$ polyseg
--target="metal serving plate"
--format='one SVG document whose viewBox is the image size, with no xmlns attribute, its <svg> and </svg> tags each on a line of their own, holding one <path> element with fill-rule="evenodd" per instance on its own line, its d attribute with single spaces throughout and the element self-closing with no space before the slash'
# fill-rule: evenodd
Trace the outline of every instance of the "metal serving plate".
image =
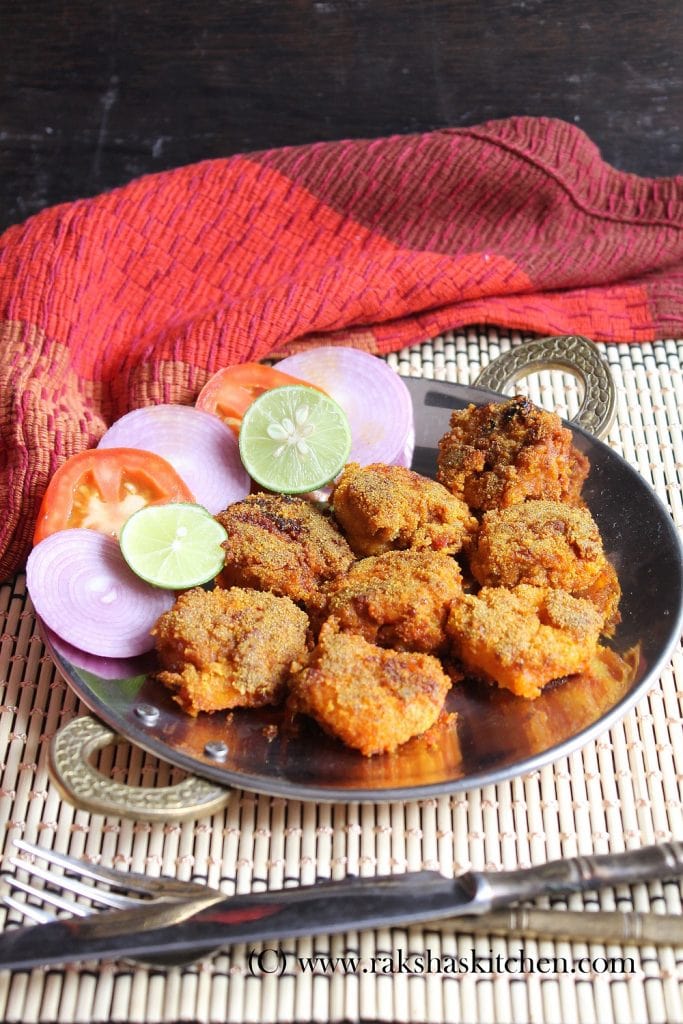
<svg viewBox="0 0 683 1024">
<path fill-rule="evenodd" d="M 121 736 L 192 773 L 225 785 L 297 799 L 378 801 L 422 798 L 494 783 L 534 770 L 579 748 L 618 720 L 656 681 L 680 634 L 683 611 L 683 564 L 679 539 L 669 513 L 644 480 L 615 451 L 571 423 L 577 447 L 589 457 L 592 468 L 583 494 L 602 532 L 606 551 L 617 570 L 623 591 L 621 606 L 622 621 L 610 646 L 626 659 L 620 667 L 605 665 L 599 674 L 552 683 L 536 701 L 526 701 L 496 687 L 468 681 L 453 687 L 446 707 L 458 716 L 434 728 L 427 736 L 410 740 L 396 754 L 366 758 L 322 733 L 312 722 L 302 722 L 296 732 L 284 727 L 280 710 L 237 711 L 190 718 L 177 707 L 167 690 L 146 673 L 144 663 L 115 663 L 85 658 L 80 666 L 50 639 L 47 643 L 61 673 L 94 714 Z M 501 395 L 481 389 L 411 378 L 406 382 L 413 398 L 417 436 L 413 468 L 424 475 L 435 475 L 437 442 L 447 429 L 451 409 L 500 399 Z M 226 757 L 219 761 L 207 753 L 217 744 L 227 745 Z M 157 718 L 141 716 L 141 704 L 157 710 Z"/>
</svg>

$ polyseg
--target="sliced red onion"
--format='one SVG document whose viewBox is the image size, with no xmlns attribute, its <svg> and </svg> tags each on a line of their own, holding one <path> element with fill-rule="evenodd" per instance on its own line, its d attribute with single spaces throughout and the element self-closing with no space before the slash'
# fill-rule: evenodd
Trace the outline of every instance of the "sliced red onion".
<svg viewBox="0 0 683 1024">
<path fill-rule="evenodd" d="M 32 550 L 27 562 L 27 586 L 36 612 L 40 619 L 62 639 L 83 651 L 104 657 L 125 658 L 136 656 L 152 648 L 154 644 L 150 632 L 160 615 L 174 604 L 174 592 L 152 587 L 134 574 L 125 563 L 116 540 L 93 530 L 75 528 L 57 532 L 44 539 Z"/>
<path fill-rule="evenodd" d="M 41 631 L 48 650 L 59 655 L 77 668 L 94 674 L 103 679 L 112 680 L 126 680 L 155 671 L 158 667 L 154 654 L 150 653 L 136 657 L 124 658 L 104 657 L 88 653 L 68 643 L 41 622 Z"/>
<path fill-rule="evenodd" d="M 102 657 L 98 654 L 91 654 L 58 637 L 55 632 L 39 620 L 41 635 L 50 654 L 58 654 L 77 668 L 103 679 L 133 679 L 137 676 L 146 676 L 158 670 L 157 656 L 154 651 L 147 651 L 134 657 Z"/>
<path fill-rule="evenodd" d="M 173 467 L 194 494 L 196 501 L 212 514 L 216 514 L 247 495 L 250 489 L 250 479 L 241 462 L 237 440 L 232 431 L 218 417 L 190 406 L 164 404 L 142 408 L 128 413 L 113 424 L 100 440 L 98 448 L 126 447 L 151 451 L 165 458 Z"/>
<path fill-rule="evenodd" d="M 413 409 L 410 393 L 400 376 L 381 359 L 357 349 L 342 347 L 325 347 L 310 349 L 285 358 L 276 365 L 278 369 L 319 386 L 341 405 L 348 417 L 352 435 L 352 444 L 349 460 L 365 465 L 376 462 L 404 465 L 411 442 L 411 431 L 414 440 Z"/>
<path fill-rule="evenodd" d="M 408 435 L 402 452 L 398 459 L 395 460 L 394 464 L 407 468 L 411 468 L 413 458 L 416 438 L 414 426 L 412 425 Z"/>
</svg>

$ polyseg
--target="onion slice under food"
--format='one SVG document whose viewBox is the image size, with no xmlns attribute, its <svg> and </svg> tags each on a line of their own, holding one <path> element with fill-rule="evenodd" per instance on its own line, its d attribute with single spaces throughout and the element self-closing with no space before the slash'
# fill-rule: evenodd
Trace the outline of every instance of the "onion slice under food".
<svg viewBox="0 0 683 1024">
<path fill-rule="evenodd" d="M 95 531 L 81 528 L 59 531 L 44 539 L 32 550 L 27 562 L 27 586 L 36 613 L 45 624 L 66 642 L 83 651 L 103 657 L 124 658 L 136 656 L 149 650 L 155 645 L 150 632 L 160 615 L 174 605 L 175 592 L 155 588 L 138 578 L 126 564 L 115 539 Z"/>
<path fill-rule="evenodd" d="M 113 424 L 100 440 L 98 448 L 124 447 L 140 449 L 156 453 L 168 461 L 193 493 L 196 501 L 214 515 L 247 495 L 250 489 L 250 479 L 241 462 L 237 440 L 230 428 L 214 415 L 190 406 L 164 404 L 138 409 L 126 414 Z"/>
<path fill-rule="evenodd" d="M 278 369 L 320 387 L 336 400 L 345 412 L 351 428 L 352 442 L 349 460 L 364 465 L 381 462 L 391 465 L 405 465 L 408 457 L 412 458 L 412 448 L 414 444 L 414 426 L 412 401 L 408 390 L 401 377 L 380 358 L 357 349 L 331 346 L 307 350 L 285 358 L 276 365 Z"/>
<path fill-rule="evenodd" d="M 155 655 L 152 651 L 136 657 L 122 658 L 104 657 L 92 654 L 75 647 L 60 637 L 41 620 L 40 626 L 44 641 L 50 649 L 78 668 L 96 675 L 103 679 L 124 681 L 154 672 L 158 669 Z"/>
</svg>

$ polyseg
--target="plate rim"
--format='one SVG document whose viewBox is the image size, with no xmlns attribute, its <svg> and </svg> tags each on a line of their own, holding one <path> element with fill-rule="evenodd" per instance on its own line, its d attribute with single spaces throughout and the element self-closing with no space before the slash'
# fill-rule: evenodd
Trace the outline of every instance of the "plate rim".
<svg viewBox="0 0 683 1024">
<path fill-rule="evenodd" d="M 372 789 L 360 788 L 344 788 L 295 782 L 276 776 L 243 775 L 208 759 L 206 763 L 171 747 L 145 730 L 144 724 L 119 722 L 114 711 L 92 691 L 77 673 L 82 672 L 57 650 L 43 630 L 43 641 L 51 657 L 69 686 L 90 710 L 117 734 L 118 740 L 133 743 L 152 755 L 192 774 L 232 788 L 273 797 L 327 803 L 352 802 L 374 804 L 385 802 L 427 799 L 497 784 L 530 774 L 580 749 L 608 730 L 628 713 L 659 679 L 683 630 L 683 544 L 670 510 L 651 485 L 625 458 L 604 442 L 570 420 L 563 420 L 563 424 L 595 446 L 603 449 L 647 491 L 676 552 L 676 565 L 679 581 L 677 604 L 666 642 L 659 655 L 647 668 L 642 678 L 610 708 L 595 721 L 553 746 L 507 765 L 481 771 L 458 778 L 430 783 Z M 404 377 L 404 382 L 416 391 L 433 386 L 468 394 L 474 393 L 481 403 L 506 401 L 509 395 L 451 381 Z M 79 680 L 74 684 L 73 675 Z"/>
</svg>

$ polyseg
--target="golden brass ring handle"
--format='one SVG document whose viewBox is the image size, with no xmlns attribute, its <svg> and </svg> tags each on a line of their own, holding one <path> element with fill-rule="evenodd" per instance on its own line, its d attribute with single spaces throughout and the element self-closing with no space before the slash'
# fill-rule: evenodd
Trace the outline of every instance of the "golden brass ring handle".
<svg viewBox="0 0 683 1024">
<path fill-rule="evenodd" d="M 50 773 L 61 795 L 77 807 L 90 812 L 149 821 L 179 821 L 213 814 L 226 804 L 230 796 L 230 789 L 191 775 L 175 785 L 155 788 L 132 786 L 114 781 L 98 771 L 89 761 L 93 753 L 115 742 L 122 742 L 122 738 L 95 718 L 85 716 L 74 719 L 56 733 L 51 743 L 49 761 Z"/>
<path fill-rule="evenodd" d="M 616 389 L 607 364 L 601 357 L 594 343 L 583 336 L 566 335 L 549 337 L 531 341 L 509 350 L 492 361 L 477 377 L 474 385 L 501 392 L 529 373 L 551 369 L 558 369 L 572 373 L 579 378 L 583 386 L 583 399 L 579 410 L 573 421 L 596 437 L 603 438 L 609 431 L 616 412 Z"/>
</svg>

